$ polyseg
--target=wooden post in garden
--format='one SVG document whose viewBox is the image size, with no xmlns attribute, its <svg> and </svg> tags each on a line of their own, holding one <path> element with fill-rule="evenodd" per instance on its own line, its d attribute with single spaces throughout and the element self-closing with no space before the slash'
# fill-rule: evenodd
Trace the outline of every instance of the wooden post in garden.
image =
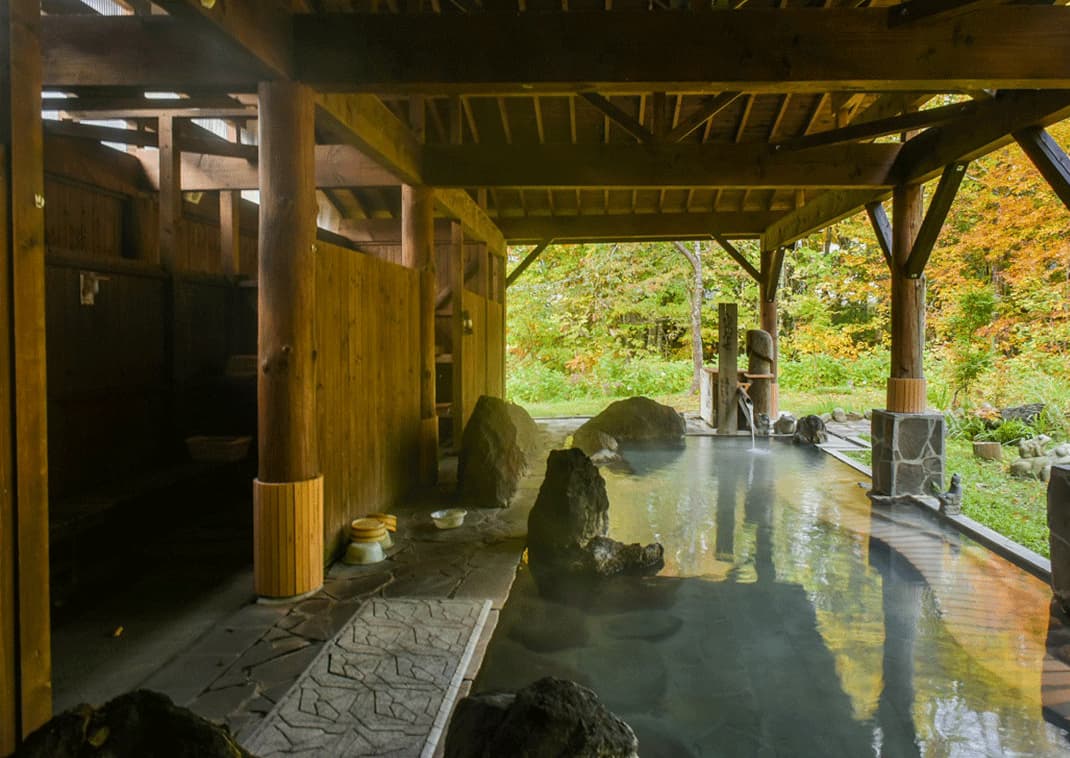
<svg viewBox="0 0 1070 758">
<path fill-rule="evenodd" d="M 315 415 L 315 377 L 314 350 L 316 204 L 314 174 L 314 102 L 312 92 L 304 85 L 281 81 L 259 85 L 260 171 L 258 379 L 259 471 L 254 486 L 254 579 L 257 595 L 277 598 L 303 595 L 319 588 L 323 580 L 323 481 L 319 469 Z"/>
<path fill-rule="evenodd" d="M 738 345 L 738 309 L 736 303 L 718 303 L 718 383 L 717 434 L 735 434 L 738 430 L 738 401 L 737 397 L 738 377 L 737 361 Z"/>
<path fill-rule="evenodd" d="M 402 264 L 419 271 L 419 299 L 420 407 L 421 414 L 419 448 L 419 481 L 424 487 L 437 483 L 438 464 L 438 423 L 435 406 L 435 322 L 436 274 L 433 213 L 434 193 L 431 187 L 402 185 Z"/>
<path fill-rule="evenodd" d="M 769 417 L 775 421 L 779 414 L 778 403 L 778 304 L 777 295 L 781 270 L 784 258 L 783 249 L 768 249 L 763 244 L 760 257 L 759 299 L 760 328 L 768 333 L 772 339 L 773 351 L 771 372 L 774 376 L 770 384 Z"/>
<path fill-rule="evenodd" d="M 923 275 L 912 277 L 906 273 L 906 266 L 922 223 L 923 215 L 922 187 L 918 184 L 896 186 L 893 195 L 891 290 L 891 367 L 887 390 L 887 409 L 892 412 L 917 413 L 926 410 L 926 384 L 923 372 L 923 346 L 925 326 L 925 280 Z"/>
<path fill-rule="evenodd" d="M 8 0 L 0 5 L 0 756 L 13 752 L 18 742 L 52 716 L 49 578 L 48 453 L 47 443 L 45 332 L 45 249 L 43 147 L 41 112 L 42 61 L 40 44 L 41 10 L 37 0 Z"/>
</svg>

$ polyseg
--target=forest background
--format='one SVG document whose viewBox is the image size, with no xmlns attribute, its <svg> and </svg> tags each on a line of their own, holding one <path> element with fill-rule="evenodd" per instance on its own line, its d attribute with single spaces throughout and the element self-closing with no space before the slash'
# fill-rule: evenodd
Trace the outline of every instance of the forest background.
<svg viewBox="0 0 1070 758">
<path fill-rule="evenodd" d="M 1038 401 L 1047 407 L 1037 432 L 1066 439 L 1070 393 L 1070 213 L 1015 144 L 972 162 L 927 267 L 926 371 L 930 406 L 948 412 L 953 438 L 973 439 L 979 431 L 968 424 L 971 414 L 986 402 L 997 408 Z M 594 414 L 613 398 L 642 394 L 663 399 L 683 410 L 697 409 L 697 399 L 689 393 L 692 378 L 690 312 L 693 265 L 673 243 L 552 246 L 508 289 L 508 395 L 537 415 Z M 779 294 L 781 408 L 800 414 L 882 407 L 889 368 L 890 275 L 866 216 L 859 213 L 805 239 L 787 254 Z M 702 331 L 705 362 L 716 364 L 717 302 L 738 303 L 740 331 L 758 326 L 757 284 L 713 241 L 698 244 L 702 265 Z M 1038 507 L 1043 488 L 1027 486 L 1006 496 L 1021 506 L 1002 523 L 991 524 L 1045 554 L 1047 534 Z M 952 445 L 948 462 L 991 491 L 996 470 L 977 464 Z M 1048 130 L 1061 146 L 1070 143 L 1070 120 Z M 757 265 L 757 242 L 739 241 L 736 247 Z M 991 506 L 975 497 L 971 506 L 976 514 Z M 511 249 L 511 269 L 527 250 Z"/>
</svg>

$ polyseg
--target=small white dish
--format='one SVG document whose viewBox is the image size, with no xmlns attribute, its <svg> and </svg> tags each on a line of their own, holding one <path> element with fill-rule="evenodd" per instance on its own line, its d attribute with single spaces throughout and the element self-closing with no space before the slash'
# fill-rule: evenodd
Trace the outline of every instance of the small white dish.
<svg viewBox="0 0 1070 758">
<path fill-rule="evenodd" d="M 379 541 L 368 543 L 361 543 L 351 542 L 347 547 L 346 552 L 343 558 L 343 562 L 349 565 L 366 565 L 380 562 L 385 559 L 385 554 L 382 546 Z"/>
<path fill-rule="evenodd" d="M 435 524 L 440 529 L 451 529 L 461 526 L 467 513 L 465 509 L 457 509 L 455 508 L 436 511 L 431 513 L 431 517 Z"/>
</svg>

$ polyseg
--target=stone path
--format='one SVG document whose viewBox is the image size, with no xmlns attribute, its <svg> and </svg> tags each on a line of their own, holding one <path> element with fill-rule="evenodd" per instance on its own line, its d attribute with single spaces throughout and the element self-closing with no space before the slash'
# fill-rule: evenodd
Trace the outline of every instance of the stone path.
<svg viewBox="0 0 1070 758">
<path fill-rule="evenodd" d="M 262 758 L 297 755 L 432 756 L 490 610 L 490 600 L 378 599 L 368 602 L 325 648 L 245 743 L 246 748 Z"/>
</svg>

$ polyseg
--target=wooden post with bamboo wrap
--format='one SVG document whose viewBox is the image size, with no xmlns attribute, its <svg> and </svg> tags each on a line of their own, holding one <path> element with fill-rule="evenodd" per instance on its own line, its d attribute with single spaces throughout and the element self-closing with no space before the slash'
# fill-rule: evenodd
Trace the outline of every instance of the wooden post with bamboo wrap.
<svg viewBox="0 0 1070 758">
<path fill-rule="evenodd" d="M 913 279 L 904 272 L 922 222 L 923 214 L 922 186 L 917 184 L 896 186 L 893 195 L 891 293 L 891 367 L 887 390 L 887 409 L 892 412 L 919 413 L 926 410 L 926 383 L 923 371 L 923 346 L 925 326 L 925 280 L 923 275 Z"/>
<path fill-rule="evenodd" d="M 718 303 L 718 314 L 719 345 L 718 354 L 718 388 L 717 425 L 716 429 L 718 434 L 735 434 L 738 430 L 738 320 L 736 303 Z"/>
<path fill-rule="evenodd" d="M 317 590 L 323 583 L 323 483 L 319 469 L 315 412 L 315 347 L 314 343 L 316 206 L 314 175 L 314 102 L 312 92 L 303 85 L 280 81 L 259 85 L 260 176 L 258 370 L 259 473 L 254 485 L 254 581 L 257 594 L 271 599 L 298 596 Z"/>
<path fill-rule="evenodd" d="M 52 716 L 47 417 L 45 329 L 45 197 L 41 108 L 42 57 L 40 44 L 41 12 L 37 0 L 8 0 L 0 4 L 0 756 L 13 752 L 18 743 Z"/>
<path fill-rule="evenodd" d="M 420 395 L 419 480 L 421 485 L 430 486 L 437 482 L 438 464 L 438 422 L 435 405 L 436 388 L 435 333 L 436 268 L 433 213 L 434 193 L 431 187 L 402 185 L 402 259 L 404 265 L 419 271 L 419 308 Z"/>
</svg>

